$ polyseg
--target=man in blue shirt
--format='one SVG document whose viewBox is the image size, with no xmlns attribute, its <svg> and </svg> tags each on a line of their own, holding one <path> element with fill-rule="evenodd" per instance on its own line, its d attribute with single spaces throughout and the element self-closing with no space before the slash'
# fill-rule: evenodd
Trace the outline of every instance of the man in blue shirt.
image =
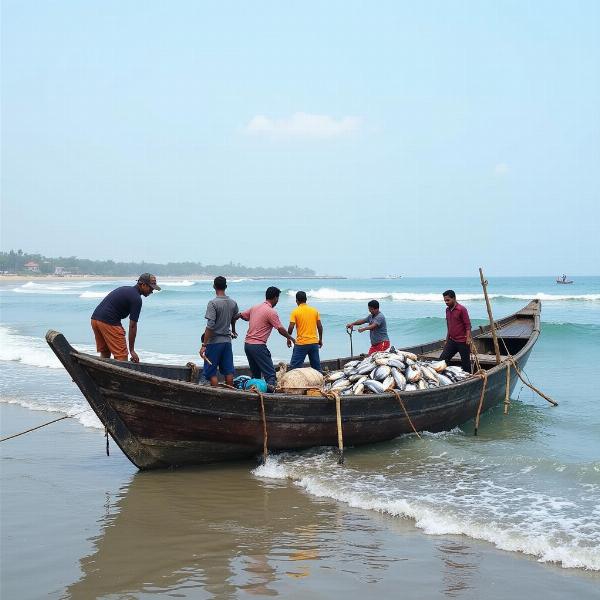
<svg viewBox="0 0 600 600">
<path fill-rule="evenodd" d="M 96 308 L 91 316 L 91 324 L 95 337 L 97 350 L 103 358 L 110 358 L 111 353 L 116 360 L 126 361 L 130 353 L 132 362 L 139 363 L 139 358 L 134 348 L 137 331 L 137 324 L 142 306 L 141 296 L 147 297 L 155 290 L 161 289 L 156 282 L 156 277 L 149 273 L 145 273 L 140 276 L 136 285 L 119 287 L 108 294 Z M 125 332 L 121 324 L 121 320 L 129 315 L 129 353 L 125 338 Z"/>
</svg>

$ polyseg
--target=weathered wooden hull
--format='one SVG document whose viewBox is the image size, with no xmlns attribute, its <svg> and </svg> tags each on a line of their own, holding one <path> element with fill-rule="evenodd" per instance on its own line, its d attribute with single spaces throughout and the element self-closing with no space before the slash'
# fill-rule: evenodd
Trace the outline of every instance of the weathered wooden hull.
<svg viewBox="0 0 600 600">
<path fill-rule="evenodd" d="M 257 456 L 263 449 L 263 429 L 259 398 L 256 394 L 223 388 L 204 387 L 190 381 L 191 368 L 156 365 L 137 365 L 93 357 L 74 350 L 61 333 L 49 331 L 47 340 L 119 447 L 138 468 L 145 469 L 207 463 Z M 335 402 L 331 399 L 296 395 L 268 394 L 264 398 L 269 451 L 296 450 L 319 446 L 337 446 Z M 384 441 L 413 430 L 395 394 L 342 396 L 342 427 L 345 446 L 355 446 Z M 402 399 L 412 422 L 418 430 L 439 431 L 453 428 L 473 418 L 479 401 L 483 380 L 474 378 L 454 385 L 414 392 L 402 392 Z M 530 332 L 526 339 L 520 334 L 519 350 L 515 354 L 509 347 L 516 342 L 506 337 L 508 347 L 520 368 L 524 365 L 539 334 L 540 302 L 533 302 L 519 313 L 498 322 L 500 328 L 506 325 L 506 331 L 520 327 Z M 483 409 L 487 410 L 505 398 L 507 362 L 489 368 Z M 441 341 L 409 349 L 420 354 L 432 356 L 441 349 Z M 489 327 L 473 332 L 477 344 L 485 350 Z M 337 368 L 349 358 L 324 361 L 324 367 Z M 517 384 L 514 372 L 510 379 L 510 390 Z"/>
</svg>

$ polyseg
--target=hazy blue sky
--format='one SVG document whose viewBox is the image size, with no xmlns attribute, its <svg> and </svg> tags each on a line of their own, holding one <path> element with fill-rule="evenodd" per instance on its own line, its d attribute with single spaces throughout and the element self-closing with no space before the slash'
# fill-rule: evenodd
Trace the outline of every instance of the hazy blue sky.
<svg viewBox="0 0 600 600">
<path fill-rule="evenodd" d="M 300 264 L 327 274 L 475 275 L 477 266 L 484 265 L 488 274 L 600 273 L 600 2 L 505 1 L 439 2 L 318 2 L 48 1 L 2 0 L 2 249 L 19 248 L 48 254 L 122 260 L 240 262 L 250 265 Z"/>
</svg>

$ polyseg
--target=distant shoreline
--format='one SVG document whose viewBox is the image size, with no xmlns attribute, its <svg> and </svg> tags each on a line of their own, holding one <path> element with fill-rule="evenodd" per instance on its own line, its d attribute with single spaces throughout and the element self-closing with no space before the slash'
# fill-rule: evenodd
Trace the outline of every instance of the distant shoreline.
<svg viewBox="0 0 600 600">
<path fill-rule="evenodd" d="M 29 275 L 0 274 L 0 282 L 5 281 L 12 281 L 16 282 L 27 281 L 94 281 L 131 280 L 136 281 L 140 274 L 136 274 L 127 276 L 119 275 L 112 276 L 108 275 L 72 275 L 60 276 L 35 274 L 33 273 Z M 227 279 L 264 280 L 277 280 L 281 279 L 302 280 L 306 279 L 311 280 L 334 280 L 349 279 L 344 276 L 260 276 L 235 275 L 228 275 Z M 158 276 L 158 281 L 170 281 L 186 279 L 202 281 L 212 281 L 215 276 L 211 275 L 180 275 L 178 276 Z"/>
</svg>

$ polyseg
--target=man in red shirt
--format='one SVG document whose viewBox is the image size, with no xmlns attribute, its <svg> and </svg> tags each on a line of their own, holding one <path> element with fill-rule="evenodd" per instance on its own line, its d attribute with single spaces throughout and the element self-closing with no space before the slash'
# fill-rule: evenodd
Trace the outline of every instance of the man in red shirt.
<svg viewBox="0 0 600 600">
<path fill-rule="evenodd" d="M 471 341 L 471 324 L 467 309 L 456 301 L 456 293 L 452 290 L 446 290 L 443 294 L 444 301 L 446 305 L 447 335 L 445 346 L 439 358 L 447 362 L 458 352 L 461 358 L 461 363 L 462 369 L 471 374 L 470 349 Z"/>
</svg>

